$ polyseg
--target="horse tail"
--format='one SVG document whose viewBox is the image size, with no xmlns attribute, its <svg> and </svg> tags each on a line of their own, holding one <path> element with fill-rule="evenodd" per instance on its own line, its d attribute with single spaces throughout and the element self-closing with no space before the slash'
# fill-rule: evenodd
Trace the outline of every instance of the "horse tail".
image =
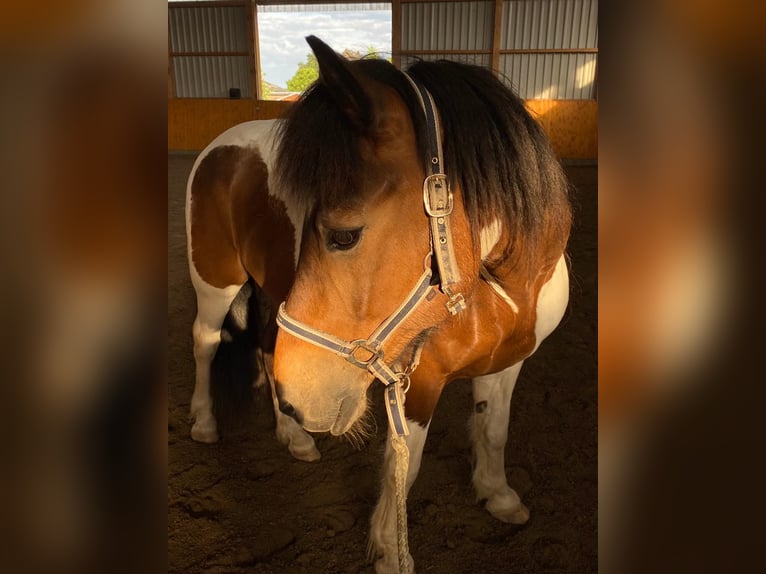
<svg viewBox="0 0 766 574">
<path fill-rule="evenodd" d="M 267 371 L 263 358 L 263 353 L 273 353 L 276 330 L 276 324 L 272 329 L 269 324 L 274 322 L 266 296 L 250 276 L 233 301 L 223 323 L 221 331 L 221 340 L 211 364 L 210 379 L 213 410 L 221 428 L 225 429 L 241 425 L 252 412 L 253 406 L 253 390 L 266 382 L 271 375 Z"/>
</svg>

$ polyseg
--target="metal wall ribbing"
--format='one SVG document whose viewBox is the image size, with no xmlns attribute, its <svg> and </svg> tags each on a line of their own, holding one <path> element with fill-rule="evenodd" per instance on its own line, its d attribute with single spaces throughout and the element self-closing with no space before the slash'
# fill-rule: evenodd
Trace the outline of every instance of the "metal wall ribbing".
<svg viewBox="0 0 766 574">
<path fill-rule="evenodd" d="M 503 3 L 501 42 L 501 49 L 580 49 L 597 47 L 597 0 L 508 0 Z"/>
<path fill-rule="evenodd" d="M 501 38 L 500 72 L 513 86 L 524 99 L 589 99 L 595 96 L 595 78 L 597 53 L 513 54 L 503 54 L 502 50 L 563 50 L 596 49 L 598 37 L 597 0 L 514 0 L 504 2 Z"/>
<path fill-rule="evenodd" d="M 494 5 L 492 2 L 431 2 L 402 4 L 402 51 L 419 50 L 450 50 L 454 51 L 469 50 L 486 50 L 491 49 Z"/>
<path fill-rule="evenodd" d="M 229 97 L 229 88 L 240 88 L 242 97 L 251 97 L 250 68 L 248 56 L 192 56 L 190 57 L 175 57 L 174 62 L 174 70 L 176 81 L 176 97 Z"/>
<path fill-rule="evenodd" d="M 243 97 L 251 97 L 250 65 L 248 55 L 199 55 L 208 52 L 234 52 L 247 53 L 249 49 L 247 22 L 247 10 L 245 6 L 196 7 L 190 4 L 169 10 L 170 32 L 170 47 L 175 54 L 173 64 L 175 77 L 176 93 L 177 97 L 228 97 L 230 88 L 239 88 Z"/>
<path fill-rule="evenodd" d="M 499 52 L 499 70 L 501 77 L 525 99 L 592 99 L 595 95 L 596 55 L 598 30 L 598 0 L 507 0 L 503 2 Z M 418 58 L 429 60 L 443 58 L 491 67 L 492 57 L 494 2 L 483 1 L 457 2 L 409 2 L 402 3 L 402 28 L 401 33 L 402 64 L 404 68 Z M 556 49 L 559 53 L 543 53 Z M 526 53 L 508 53 L 521 50 Z"/>
<path fill-rule="evenodd" d="M 500 36 L 494 47 L 499 48 L 498 72 L 524 99 L 590 99 L 595 97 L 598 38 L 598 0 L 505 0 L 502 5 Z M 191 3 L 169 10 L 170 38 L 176 94 L 180 97 L 228 97 L 229 88 L 240 88 L 243 97 L 252 97 L 251 65 L 246 53 L 250 50 L 247 24 L 248 10 L 246 6 L 196 6 Z M 404 68 L 417 58 L 428 60 L 444 58 L 488 67 L 492 66 L 495 3 L 489 0 L 446 2 L 403 1 L 401 8 L 401 61 Z M 300 6 L 270 6 L 258 8 L 265 10 L 302 10 Z M 327 4 L 312 9 L 335 10 L 346 7 Z M 382 9 L 388 4 L 366 4 L 367 8 Z M 221 52 L 239 52 L 222 56 Z"/>
</svg>

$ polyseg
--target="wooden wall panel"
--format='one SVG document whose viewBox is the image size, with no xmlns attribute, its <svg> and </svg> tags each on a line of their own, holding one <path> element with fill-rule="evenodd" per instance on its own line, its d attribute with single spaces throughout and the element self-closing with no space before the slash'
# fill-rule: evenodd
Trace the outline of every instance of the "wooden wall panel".
<svg viewBox="0 0 766 574">
<path fill-rule="evenodd" d="M 527 100 L 526 105 L 531 114 L 538 120 L 546 132 L 556 153 L 560 158 L 596 160 L 598 152 L 597 136 L 598 128 L 598 102 L 594 100 Z"/>
<path fill-rule="evenodd" d="M 269 119 L 279 117 L 284 113 L 290 104 L 285 102 L 251 100 L 198 99 L 174 98 L 168 100 L 168 149 L 199 151 L 223 131 L 239 123 L 255 119 Z M 532 115 L 538 119 L 548 135 L 557 154 L 564 159 L 597 159 L 597 145 L 598 103 L 594 100 L 528 100 L 526 104 Z"/>
<path fill-rule="evenodd" d="M 259 101 L 252 99 L 229 100 L 225 99 L 208 99 L 174 98 L 168 100 L 168 149 L 175 151 L 200 151 L 218 135 L 227 129 L 242 122 L 258 119 L 268 119 L 278 117 L 286 110 L 289 104 L 283 102 Z"/>
</svg>

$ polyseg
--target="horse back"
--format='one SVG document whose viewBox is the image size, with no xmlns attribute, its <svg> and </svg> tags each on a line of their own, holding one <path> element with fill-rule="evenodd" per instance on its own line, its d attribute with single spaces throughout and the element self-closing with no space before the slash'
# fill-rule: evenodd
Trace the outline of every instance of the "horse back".
<svg viewBox="0 0 766 574">
<path fill-rule="evenodd" d="M 187 188 L 187 235 L 190 269 L 193 282 L 202 282 L 217 288 L 244 284 L 249 276 L 276 302 L 284 299 L 293 280 L 296 255 L 296 224 L 291 220 L 286 204 L 270 186 L 271 159 L 273 142 L 273 121 L 255 121 L 236 126 L 218 137 L 200 154 L 191 172 Z"/>
</svg>

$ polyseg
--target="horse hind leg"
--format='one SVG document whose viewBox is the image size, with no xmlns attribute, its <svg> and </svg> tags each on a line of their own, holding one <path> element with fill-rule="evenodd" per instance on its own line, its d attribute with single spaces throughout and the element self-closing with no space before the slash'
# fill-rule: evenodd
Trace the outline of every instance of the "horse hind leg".
<svg viewBox="0 0 766 574">
<path fill-rule="evenodd" d="M 261 351 L 261 355 L 263 370 L 269 382 L 276 420 L 276 436 L 281 443 L 287 446 L 289 451 L 294 458 L 307 462 L 313 462 L 320 459 L 321 455 L 315 444 L 313 437 L 306 432 L 293 418 L 281 412 L 276 391 L 273 373 L 273 353 Z"/>
<path fill-rule="evenodd" d="M 205 443 L 215 443 L 219 439 L 216 419 L 213 414 L 213 403 L 210 386 L 211 363 L 221 340 L 221 328 L 231 305 L 243 285 L 232 285 L 222 288 L 216 288 L 199 279 L 193 281 L 197 297 L 197 315 L 193 325 L 194 353 L 196 370 L 195 375 L 195 385 L 190 407 L 190 419 L 192 423 L 191 436 L 193 440 Z"/>
<path fill-rule="evenodd" d="M 473 444 L 474 458 L 473 483 L 479 500 L 486 500 L 486 508 L 495 517 L 504 522 L 515 524 L 525 524 L 529 518 L 529 511 L 515 491 L 508 485 L 505 473 L 504 454 L 508 434 L 511 397 L 522 365 L 520 362 L 499 373 L 475 378 L 473 382 L 473 394 L 475 409 L 470 425 Z"/>
</svg>

